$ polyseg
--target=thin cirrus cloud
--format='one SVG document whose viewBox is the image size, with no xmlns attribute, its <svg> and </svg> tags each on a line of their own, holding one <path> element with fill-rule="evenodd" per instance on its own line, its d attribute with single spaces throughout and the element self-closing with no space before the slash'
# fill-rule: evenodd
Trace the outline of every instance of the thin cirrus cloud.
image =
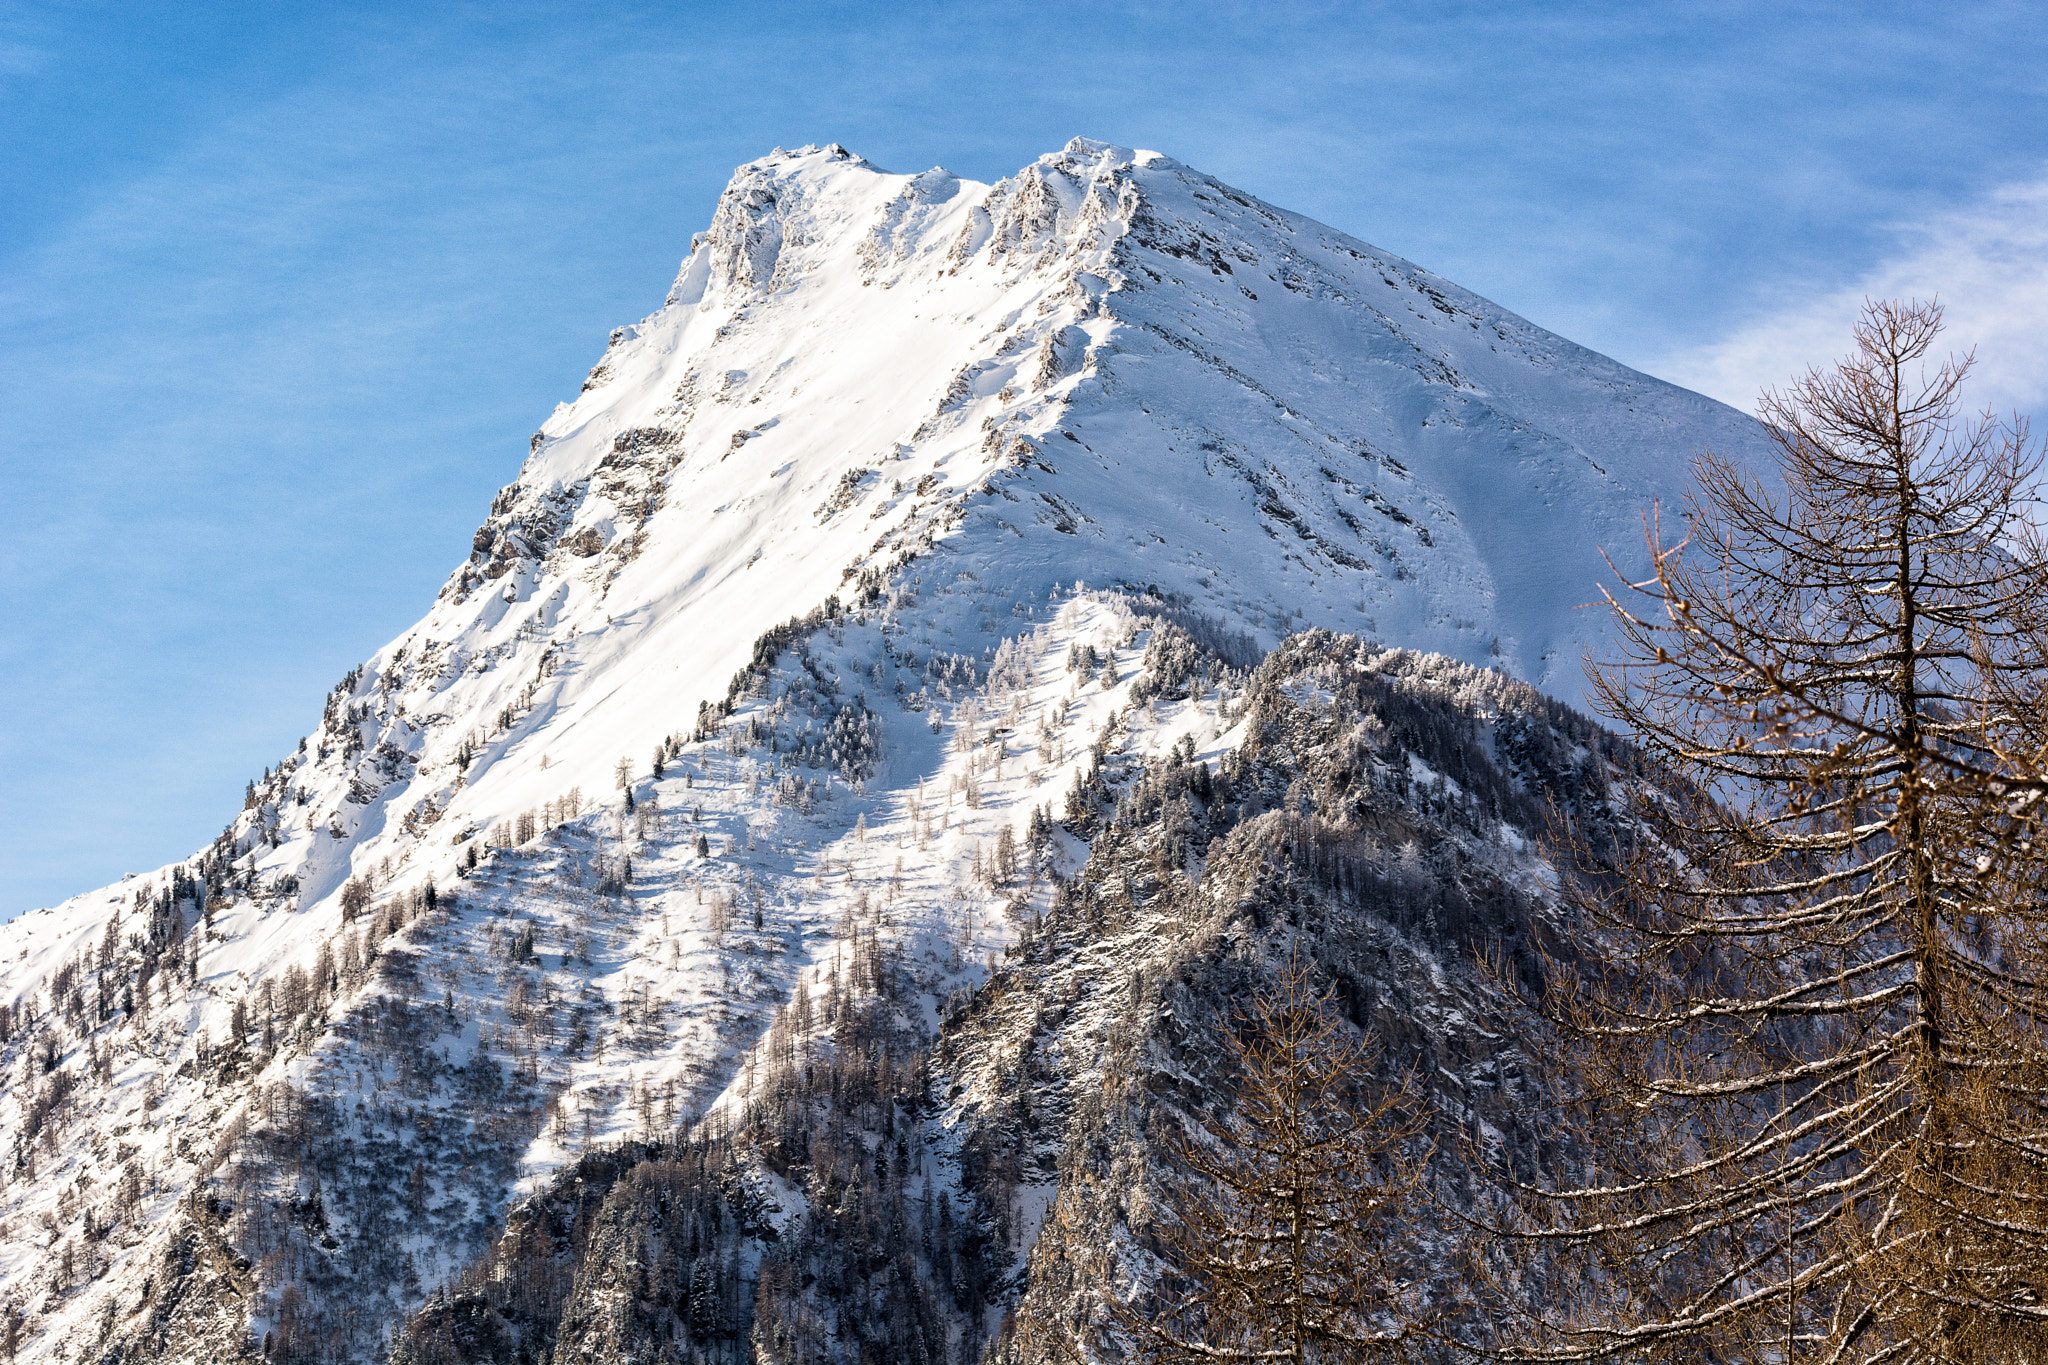
<svg viewBox="0 0 2048 1365">
<path fill-rule="evenodd" d="M 2035 177 L 2003 185 L 1973 202 L 1898 227 L 1895 251 L 1846 285 L 1812 291 L 1750 320 L 1715 342 L 1674 356 L 1657 369 L 1668 378 L 1746 410 L 1753 410 L 1761 390 L 1784 385 L 1811 365 L 1826 365 L 1849 349 L 1852 323 L 1867 299 L 1938 299 L 1945 309 L 1946 339 L 1957 353 L 1974 349 L 1976 358 L 1967 402 L 2003 414 L 2039 411 L 2048 397 L 2048 167 Z"/>
</svg>

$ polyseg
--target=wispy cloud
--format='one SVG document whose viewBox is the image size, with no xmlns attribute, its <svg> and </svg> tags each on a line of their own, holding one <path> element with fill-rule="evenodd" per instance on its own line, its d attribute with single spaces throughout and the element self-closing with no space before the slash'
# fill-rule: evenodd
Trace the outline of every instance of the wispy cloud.
<svg viewBox="0 0 2048 1365">
<path fill-rule="evenodd" d="M 0 77 L 28 76 L 39 71 L 48 60 L 49 53 L 42 40 L 42 36 L 24 15 L 11 13 L 0 15 Z"/>
<path fill-rule="evenodd" d="M 1667 378 L 1749 410 L 1764 387 L 1782 385 L 1811 365 L 1825 365 L 1848 350 L 1851 324 L 1866 298 L 1939 298 L 1946 310 L 1947 339 L 1958 353 L 1975 347 L 1977 361 L 1969 397 L 1974 407 L 2039 412 L 2048 405 L 2048 169 L 2036 178 L 2004 185 L 1975 203 L 1899 227 L 1894 253 L 1845 287 L 1817 290 L 1760 313 L 1718 341 L 1677 355 L 1657 369 Z"/>
</svg>

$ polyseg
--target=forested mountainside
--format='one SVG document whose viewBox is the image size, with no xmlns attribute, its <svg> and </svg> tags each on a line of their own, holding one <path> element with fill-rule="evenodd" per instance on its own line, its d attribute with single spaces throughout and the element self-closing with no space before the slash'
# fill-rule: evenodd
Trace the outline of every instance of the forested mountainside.
<svg viewBox="0 0 2048 1365">
<path fill-rule="evenodd" d="M 1117 1340 L 1107 1302 L 1155 1279 L 1156 1186 L 1167 1137 L 1230 1103 L 1221 1037 L 1287 964 L 1305 963 L 1357 1028 L 1380 1038 L 1385 1079 L 1421 1075 L 1443 1167 L 1462 1161 L 1457 1135 L 1483 1121 L 1512 1141 L 1534 1141 L 1519 1055 L 1502 1038 L 1483 956 L 1535 973 L 1538 925 L 1557 934 L 1544 849 L 1557 815 L 1599 827 L 1625 747 L 1575 713 L 1496 673 L 1323 631 L 1289 639 L 1245 681 L 1238 744 L 1210 763 L 1183 742 L 1157 757 L 1129 752 L 1122 722 L 1108 725 L 1061 809 L 1035 818 L 1003 885 L 1014 886 L 1018 936 L 980 988 L 947 996 L 943 966 L 890 952 L 886 904 L 849 936 L 851 950 L 785 1003 L 714 1122 L 588 1157 L 513 1211 L 503 1236 L 410 1326 L 393 1359 L 417 1365 L 489 1360 L 1052 1361 Z M 1193 681 L 1170 663 L 1186 637 L 1168 625 L 1154 634 L 1145 675 L 1163 696 L 1185 695 Z M 1432 1246 L 1455 1238 L 1415 1227 L 1415 1261 L 1453 1285 L 1459 1264 Z M 1060 844 L 1080 838 L 1091 850 L 1077 873 L 1062 875 Z M 1028 910 L 1039 882 L 1052 887 L 1047 911 Z"/>
<path fill-rule="evenodd" d="M 563 1284 L 494 1310 L 520 1341 L 627 1328 L 539 1238 L 576 1232 L 605 1180 L 650 1181 L 631 1144 L 659 1143 L 695 1232 L 705 1305 L 735 1344 L 750 1311 L 814 1340 L 818 1315 L 869 1311 L 819 1295 L 787 1220 L 828 1216 L 797 1197 L 825 1108 L 789 1099 L 772 1122 L 757 1097 L 767 1081 L 870 1094 L 841 1124 L 896 1124 L 907 1161 L 935 1169 L 930 1133 L 963 1143 L 1022 1063 L 971 1064 L 970 1034 L 1031 960 L 1096 916 L 1122 925 L 1098 863 L 1124 836 L 1090 801 L 1111 762 L 1221 766 L 1240 747 L 1250 673 L 1279 642 L 1316 629 L 1488 666 L 1569 699 L 1599 615 L 1577 609 L 1700 445 L 1745 456 L 1761 439 L 1744 416 L 1586 352 L 1415 266 L 1157 155 L 1079 140 L 996 185 L 885 173 L 835 146 L 778 153 L 739 169 L 659 311 L 616 332 L 579 396 L 550 416 L 427 615 L 337 683 L 305 741 L 258 777 L 217 840 L 191 857 L 0 925 L 0 1114 L 11 1146 L 0 1180 L 0 1322 L 18 1359 L 377 1361 L 422 1304 L 457 1302 L 493 1247 L 548 1261 Z M 1039 1153 L 990 1136 L 966 1166 L 1016 1172 L 1009 1206 L 975 1179 L 933 1188 L 935 1228 L 952 1219 L 925 1346 L 995 1338 L 1050 1190 Z M 1253 847 L 1292 815 L 1178 792 L 1189 820 Z M 1161 891 L 1159 934 L 1206 943 L 1207 901 Z M 1126 994 L 1137 1033 L 1173 975 L 1157 964 Z M 1538 897 L 1536 856 L 1515 843 L 1491 857 Z M 1058 1114 L 1063 1092 L 1025 1087 L 1024 1112 Z M 721 1256 L 705 1260 L 715 1184 Z"/>
</svg>

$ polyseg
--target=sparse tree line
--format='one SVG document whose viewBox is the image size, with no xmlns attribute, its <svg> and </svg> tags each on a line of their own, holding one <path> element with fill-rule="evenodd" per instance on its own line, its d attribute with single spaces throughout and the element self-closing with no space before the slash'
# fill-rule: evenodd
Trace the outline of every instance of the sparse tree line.
<svg viewBox="0 0 2048 1365">
<path fill-rule="evenodd" d="M 411 1365 L 470 1360 L 484 1342 L 495 1359 L 543 1359 L 569 1339 L 596 1346 L 607 1358 L 733 1362 L 972 1361 L 981 1353 L 977 1323 L 1014 1251 L 1006 1225 L 1014 1183 L 990 1155 L 969 1150 L 941 1162 L 917 994 L 871 922 L 851 927 L 820 982 L 800 982 L 746 1061 L 733 1106 L 687 1132 L 654 1133 L 588 1154 L 545 1194 L 515 1209 L 489 1251 L 409 1323 L 392 1359 Z M 800 1193 L 795 1208 L 769 1197 L 764 1175 Z"/>
<path fill-rule="evenodd" d="M 485 969 L 502 976 L 503 1016 L 474 1017 L 450 989 L 437 1002 L 426 987 L 432 959 L 410 950 L 385 954 L 374 991 L 329 1028 L 317 1087 L 268 1084 L 222 1135 L 192 1213 L 251 1261 L 254 1281 L 266 1294 L 262 1358 L 279 1362 L 348 1361 L 377 1353 L 393 1316 L 420 1300 L 424 1283 L 489 1244 L 489 1219 L 518 1170 L 518 1159 L 556 1107 L 539 1064 L 565 1027 L 570 1056 L 591 1048 L 603 1002 L 565 996 L 537 967 L 534 924 L 485 924 Z M 372 911 L 373 927 L 403 928 L 414 946 L 426 946 L 447 922 L 421 894 L 390 898 Z M 326 952 L 303 984 L 284 973 L 281 1002 L 301 983 L 311 1004 L 320 1001 Z M 343 931 L 338 987 L 349 985 L 348 932 Z M 474 1020 L 477 1044 L 465 1050 L 459 1040 Z"/>
<path fill-rule="evenodd" d="M 44 1295 L 60 1300 L 101 1275 L 118 1248 L 132 1245 L 143 1231 L 144 1196 L 158 1192 L 160 1171 L 145 1169 L 135 1147 L 125 1141 L 101 1151 L 104 1135 L 79 1123 L 97 1111 L 121 1072 L 141 1062 L 155 1070 L 141 1081 L 140 1108 L 145 1125 L 181 1078 L 209 1088 L 259 1072 L 279 1050 L 306 1044 L 324 1030 L 329 1003 L 369 979 L 388 939 L 436 908 L 430 886 L 382 900 L 361 928 L 324 941 L 312 963 L 293 963 L 232 1002 L 226 1038 L 199 1035 L 191 1064 L 174 1077 L 163 1067 L 151 1021 L 153 1011 L 185 1000 L 196 988 L 214 914 L 225 903 L 218 859 L 204 858 L 134 892 L 126 914 L 111 914 L 98 943 L 59 965 L 45 982 L 46 1003 L 36 996 L 0 1009 L 0 1063 L 18 1068 L 9 1089 L 15 1104 L 8 1163 L 0 1182 L 36 1180 L 40 1166 L 81 1154 L 79 1139 L 90 1138 L 91 1159 L 39 1218 L 48 1274 L 30 1298 L 16 1298 L 2 1336 L 19 1343 Z M 345 896 L 358 910 L 368 903 L 368 879 L 356 879 Z M 233 1126 L 225 1141 L 231 1147 L 241 1129 Z M 179 1152 L 200 1161 L 203 1151 Z"/>
</svg>

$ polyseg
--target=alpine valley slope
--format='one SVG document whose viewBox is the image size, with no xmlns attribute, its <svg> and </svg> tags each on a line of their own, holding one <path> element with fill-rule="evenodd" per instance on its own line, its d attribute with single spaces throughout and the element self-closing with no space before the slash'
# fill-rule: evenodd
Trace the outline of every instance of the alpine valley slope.
<svg viewBox="0 0 2048 1365">
<path fill-rule="evenodd" d="M 1609 550 L 1639 550 L 1643 510 L 1680 492 L 1692 451 L 1761 452 L 1752 420 L 1561 340 L 1424 270 L 1159 156 L 1080 139 L 998 184 L 885 173 L 836 146 L 778 152 L 738 170 L 659 311 L 615 333 L 576 401 L 557 407 L 428 615 L 336 686 L 317 730 L 260 781 L 217 841 L 193 858 L 0 925 L 0 1115 L 13 1142 L 0 1189 L 0 1286 L 19 1359 L 379 1359 L 396 1324 L 485 1249 L 510 1208 L 587 1149 L 690 1126 L 742 1085 L 776 1008 L 864 936 L 917 965 L 930 1008 L 980 982 L 1054 890 L 1008 871 L 1017 832 L 1094 768 L 1103 734 L 1142 753 L 1220 754 L 1236 741 L 1232 688 L 1283 637 L 1318 627 L 1491 666 L 1569 700 L 1603 619 L 1587 610 Z M 1169 694 L 1155 680 L 1167 627 L 1198 647 L 1203 676 Z M 1089 847 L 1066 831 L 1038 841 L 1073 874 Z"/>
</svg>

